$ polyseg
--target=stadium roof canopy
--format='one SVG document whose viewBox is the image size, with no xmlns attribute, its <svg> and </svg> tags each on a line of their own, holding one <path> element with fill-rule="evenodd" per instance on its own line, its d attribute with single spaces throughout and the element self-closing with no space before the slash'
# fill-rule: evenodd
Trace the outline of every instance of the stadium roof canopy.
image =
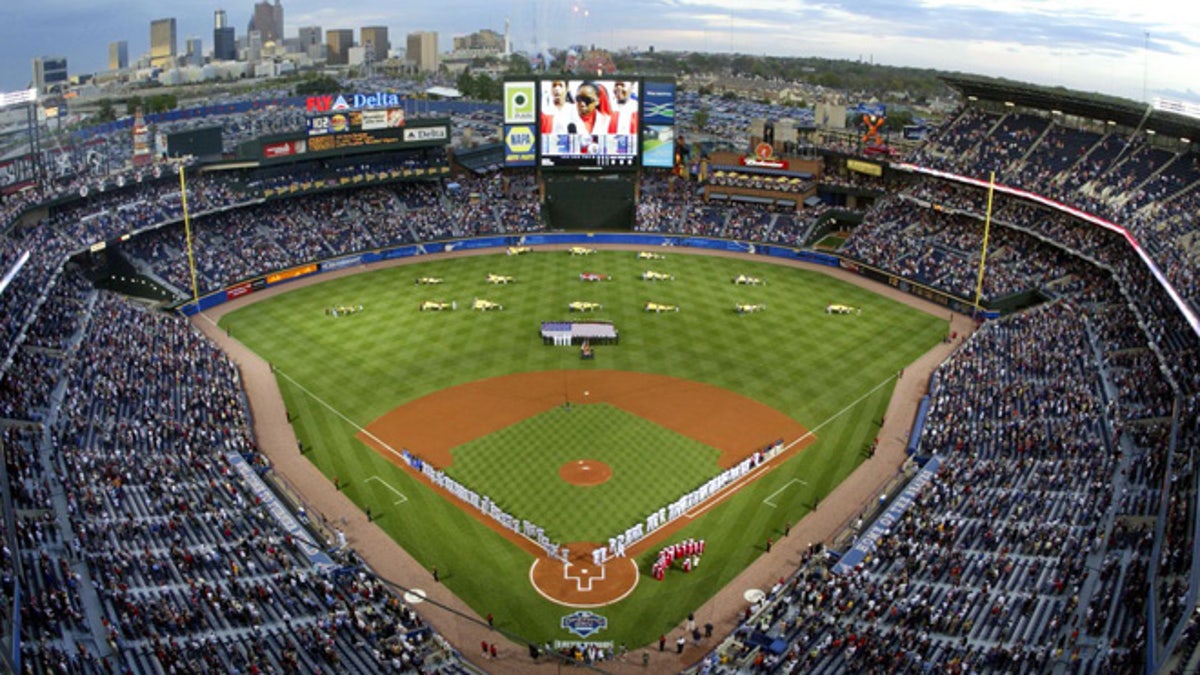
<svg viewBox="0 0 1200 675">
<path fill-rule="evenodd" d="M 430 96 L 434 96 L 445 99 L 457 99 L 462 98 L 461 92 L 456 88 L 441 86 L 433 86 L 426 89 L 425 93 Z"/>
<path fill-rule="evenodd" d="M 454 160 L 460 165 L 478 175 L 483 175 L 497 170 L 503 167 L 505 159 L 503 143 L 493 143 L 472 148 L 455 150 Z"/>
<path fill-rule="evenodd" d="M 1064 114 L 1113 123 L 1132 129 L 1140 126 L 1158 134 L 1200 141 L 1200 120 L 1176 113 L 1154 109 L 1147 115 L 1147 104 L 1100 94 L 1074 91 L 1059 87 L 1047 87 L 1001 79 L 964 75 L 945 75 L 940 78 L 967 98 L 974 97 L 981 100 L 1013 104 L 1020 107 L 1059 112 Z"/>
</svg>

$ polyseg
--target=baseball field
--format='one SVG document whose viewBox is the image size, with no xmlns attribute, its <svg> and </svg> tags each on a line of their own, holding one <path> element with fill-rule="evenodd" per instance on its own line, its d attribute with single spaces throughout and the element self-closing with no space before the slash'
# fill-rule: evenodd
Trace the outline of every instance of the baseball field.
<svg viewBox="0 0 1200 675">
<path fill-rule="evenodd" d="M 415 558 L 480 615 L 493 614 L 519 640 L 575 640 L 559 621 L 581 606 L 603 616 L 607 625 L 589 638 L 637 646 L 653 641 L 731 580 L 791 523 L 796 523 L 865 459 L 898 372 L 945 336 L 948 322 L 820 273 L 741 259 L 689 254 L 666 248 L 664 259 L 642 260 L 634 251 L 603 251 L 575 257 L 561 250 L 429 260 L 304 286 L 228 313 L 220 324 L 271 363 L 306 457 Z M 590 550 L 778 440 L 780 454 L 630 548 L 628 558 L 591 566 Z M 571 565 L 549 560 L 536 542 L 516 535 L 413 469 L 402 457 L 413 457 L 512 516 L 538 525 L 548 539 L 570 549 Z M 538 332 L 543 321 L 610 320 L 620 334 L 619 345 L 593 345 L 594 358 L 582 359 L 579 347 L 546 346 Z M 687 538 L 704 539 L 706 549 L 691 573 L 674 565 L 660 582 L 650 576 L 660 548 Z M 574 302 L 599 304 L 595 312 L 571 312 Z M 762 280 L 762 285 L 734 284 L 738 275 Z M 848 314 L 828 314 L 830 304 L 853 308 Z M 474 311 L 476 299 L 502 307 Z M 665 280 L 643 281 L 646 271 L 661 273 Z M 611 278 L 583 282 L 584 272 Z M 737 305 L 759 307 L 752 313 L 737 313 Z M 646 312 L 648 302 L 672 311 Z"/>
</svg>

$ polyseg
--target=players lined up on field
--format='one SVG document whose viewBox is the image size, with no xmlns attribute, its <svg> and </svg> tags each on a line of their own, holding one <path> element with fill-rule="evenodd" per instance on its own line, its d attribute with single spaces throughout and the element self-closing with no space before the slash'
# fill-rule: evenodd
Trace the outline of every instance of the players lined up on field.
<svg viewBox="0 0 1200 675">
<path fill-rule="evenodd" d="M 759 468 L 779 453 L 784 446 L 783 441 L 778 440 L 721 472 L 697 488 L 652 512 L 642 521 L 636 523 L 618 535 L 609 538 L 609 543 L 595 548 L 592 552 L 593 563 L 600 566 L 612 557 L 625 557 L 626 548 L 641 540 L 647 533 L 653 532 L 682 517 L 689 511 L 717 495 L 736 481 Z"/>
<path fill-rule="evenodd" d="M 685 573 L 689 573 L 695 567 L 699 565 L 700 559 L 706 548 L 705 539 L 697 540 L 690 538 L 683 541 L 668 545 L 661 549 L 652 567 L 652 576 L 660 582 L 664 579 L 666 571 L 671 568 L 676 561 L 680 562 L 680 567 Z"/>
</svg>

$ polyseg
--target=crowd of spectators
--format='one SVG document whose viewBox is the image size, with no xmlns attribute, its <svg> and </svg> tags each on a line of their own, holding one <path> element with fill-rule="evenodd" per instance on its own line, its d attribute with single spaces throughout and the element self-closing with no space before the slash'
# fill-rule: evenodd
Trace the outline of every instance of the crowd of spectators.
<svg viewBox="0 0 1200 675">
<path fill-rule="evenodd" d="M 697 671 L 702 672 L 1046 672 L 1059 666 L 1078 673 L 1129 672 L 1144 665 L 1146 597 L 1154 531 L 1144 518 L 1155 511 L 1167 457 L 1169 421 L 1149 419 L 1129 401 L 1130 394 L 1169 402 L 1174 396 L 1163 388 L 1119 381 L 1113 371 L 1134 369 L 1147 385 L 1156 380 L 1154 364 L 1131 362 L 1114 366 L 1113 357 L 1142 345 L 1105 341 L 1098 323 L 1107 323 L 1109 333 L 1125 302 L 1116 284 L 1093 267 L 1091 285 L 1104 288 L 1084 306 L 1066 298 L 986 325 L 937 370 L 930 390 L 931 404 L 918 452 L 941 459 L 937 477 L 919 492 L 900 520 L 890 526 L 865 562 L 843 573 L 830 572 L 830 558 L 809 553 L 791 579 L 781 579 L 765 601 L 749 607 L 742 625 Z M 1109 316 L 1095 323 L 1090 317 L 1093 309 Z M 1135 420 L 1134 433 L 1122 433 Z"/>
<path fill-rule="evenodd" d="M 985 326 L 937 371 L 919 453 L 939 456 L 942 468 L 864 564 L 841 576 L 829 573 L 830 557 L 813 548 L 792 577 L 783 580 L 704 666 L 712 671 L 762 668 L 798 672 L 1030 671 L 1060 664 L 1074 672 L 1120 672 L 1144 663 L 1146 644 L 1182 629 L 1185 647 L 1200 641 L 1188 616 L 1196 514 L 1195 463 L 1200 444 L 1200 353 L 1196 334 L 1121 236 L 1032 203 L 1001 196 L 994 204 L 985 299 L 1031 290 L 1057 300 Z M 1 295 L 3 359 L 0 404 L 9 493 L 19 513 L 0 559 L 6 613 L 13 583 L 21 584 L 23 655 L 33 671 L 269 670 L 307 672 L 339 665 L 369 671 L 412 669 L 448 651 L 409 608 L 348 556 L 343 572 L 317 567 L 256 498 L 233 464 L 243 460 L 261 474 L 271 469 L 254 448 L 235 372 L 223 355 L 182 322 L 95 292 L 63 264 L 71 252 L 139 230 L 121 251 L 179 290 L 189 287 L 178 183 L 171 176 L 138 180 L 56 205 L 39 222 L 14 221 L 36 197 L 5 199 L 0 254 L 6 270 L 26 251 L 30 259 Z M 405 243 L 544 229 L 533 176 L 487 175 L 460 179 L 395 182 L 260 203 L 263 192 L 322 179 L 361 176 L 404 164 L 342 164 L 295 175 L 204 175 L 188 183 L 202 290 L 300 263 Z M 1193 305 L 1197 297 L 1193 228 L 1199 172 L 1194 157 L 1165 153 L 1139 138 L 1067 129 L 1055 120 L 967 108 L 920 150 L 920 162 L 966 174 L 990 165 L 1044 194 L 1129 226 Z M 924 179 L 873 208 L 843 248 L 844 255 L 961 297 L 973 294 L 986 196 L 981 190 Z M 643 179 L 635 229 L 803 246 L 823 212 L 705 201 L 695 185 L 657 174 Z M 1157 635 L 1146 633 L 1147 597 L 1161 614 Z"/>
<path fill-rule="evenodd" d="M 3 566 L 5 613 L 11 606 L 13 582 L 23 587 L 20 645 L 24 672 L 459 672 L 455 654 L 395 593 L 368 572 L 351 552 L 337 553 L 333 565 L 314 560 L 298 540 L 325 549 L 309 530 L 294 531 L 275 518 L 254 481 L 271 470 L 268 461 L 255 448 L 236 370 L 225 355 L 180 318 L 149 310 L 107 293 L 97 293 L 68 270 L 46 300 L 24 344 L 6 372 L 2 391 L 6 469 L 17 529 L 5 540 Z"/>
<path fill-rule="evenodd" d="M 992 113 L 967 104 L 951 121 L 930 135 L 925 144 L 909 158 L 913 163 L 985 180 L 994 169 L 997 182 L 1044 196 L 1128 228 L 1151 255 L 1175 287 L 1195 307 L 1200 307 L 1200 281 L 1196 275 L 1200 254 L 1194 234 L 1196 213 L 1200 213 L 1200 190 L 1192 189 L 1200 183 L 1200 156 L 1190 145 L 1176 151 L 1153 144 L 1149 135 L 1110 129 L 1103 131 L 1069 125 L 1051 113 L 1026 112 Z"/>
</svg>

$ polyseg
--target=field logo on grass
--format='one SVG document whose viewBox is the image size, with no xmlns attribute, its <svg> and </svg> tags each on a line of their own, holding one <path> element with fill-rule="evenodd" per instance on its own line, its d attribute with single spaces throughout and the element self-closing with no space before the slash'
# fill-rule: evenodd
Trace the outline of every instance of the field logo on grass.
<svg viewBox="0 0 1200 675">
<path fill-rule="evenodd" d="M 582 638 L 586 638 L 595 633 L 607 627 L 607 618 L 589 611 L 581 610 L 562 617 L 560 624 L 562 628 Z"/>
</svg>

